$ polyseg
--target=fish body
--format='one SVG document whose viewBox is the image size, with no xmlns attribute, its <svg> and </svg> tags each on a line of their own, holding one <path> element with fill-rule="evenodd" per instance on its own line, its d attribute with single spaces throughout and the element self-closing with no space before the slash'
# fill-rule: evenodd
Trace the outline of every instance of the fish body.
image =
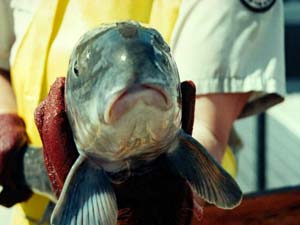
<svg viewBox="0 0 300 225">
<path fill-rule="evenodd" d="M 239 204 L 242 194 L 237 184 L 212 158 L 200 143 L 184 132 L 181 128 L 181 104 L 180 81 L 176 65 L 170 53 L 170 49 L 156 30 L 144 27 L 134 21 L 127 21 L 94 29 L 83 36 L 75 48 L 71 57 L 66 86 L 66 97 L 67 113 L 73 133 L 74 139 L 80 156 L 73 166 L 68 176 L 52 217 L 52 224 L 70 224 L 113 225 L 117 224 L 118 208 L 114 185 L 128 183 L 137 176 L 140 181 L 154 171 L 162 170 L 178 179 L 188 183 L 197 194 L 209 202 L 223 208 L 231 208 Z M 152 221 L 138 224 L 163 224 L 154 216 Z M 126 193 L 122 195 L 126 200 Z"/>
<path fill-rule="evenodd" d="M 161 145 L 161 151 L 167 151 L 179 129 L 181 118 L 180 100 L 181 96 L 178 90 L 180 83 L 176 66 L 170 55 L 169 47 L 165 44 L 159 33 L 151 29 L 144 28 L 132 22 L 130 23 L 123 23 L 94 30 L 82 38 L 71 58 L 71 68 L 68 74 L 66 88 L 66 100 L 68 107 L 68 115 L 73 130 L 75 141 L 80 152 L 90 158 L 98 159 L 102 164 L 123 163 L 130 158 L 143 156 L 155 159 L 160 153 L 156 147 Z"/>
</svg>

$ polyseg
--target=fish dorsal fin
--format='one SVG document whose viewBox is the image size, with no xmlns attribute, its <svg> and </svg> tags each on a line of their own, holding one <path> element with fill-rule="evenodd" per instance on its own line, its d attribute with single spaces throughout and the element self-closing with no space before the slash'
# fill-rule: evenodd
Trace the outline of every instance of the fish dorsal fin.
<svg viewBox="0 0 300 225">
<path fill-rule="evenodd" d="M 58 201 L 52 215 L 51 224 L 56 225 L 83 225 L 87 224 L 92 225 L 117 225 L 117 216 L 118 210 L 114 191 L 103 170 L 95 166 L 81 155 L 75 163 L 69 173 Z"/>
<path fill-rule="evenodd" d="M 232 208 L 238 205 L 242 198 L 242 193 L 238 185 L 232 177 L 212 158 L 204 147 L 189 135 L 181 131 L 179 138 L 179 144 L 176 150 L 168 154 L 168 160 L 170 163 L 172 168 L 189 182 L 193 189 L 205 200 L 210 203 L 214 204 L 218 207 L 226 209 Z"/>
</svg>

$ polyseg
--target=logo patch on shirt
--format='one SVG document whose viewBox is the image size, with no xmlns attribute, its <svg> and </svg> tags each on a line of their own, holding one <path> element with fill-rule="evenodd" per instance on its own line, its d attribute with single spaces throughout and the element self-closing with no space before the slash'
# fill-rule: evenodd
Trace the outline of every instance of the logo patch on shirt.
<svg viewBox="0 0 300 225">
<path fill-rule="evenodd" d="M 264 12 L 271 8 L 274 4 L 277 1 L 275 0 L 241 0 L 242 3 L 249 9 L 256 12 Z"/>
</svg>

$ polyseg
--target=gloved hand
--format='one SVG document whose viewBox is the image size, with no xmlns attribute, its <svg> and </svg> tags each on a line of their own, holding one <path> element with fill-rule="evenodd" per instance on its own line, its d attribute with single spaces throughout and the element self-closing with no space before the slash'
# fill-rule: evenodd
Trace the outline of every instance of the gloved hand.
<svg viewBox="0 0 300 225">
<path fill-rule="evenodd" d="M 27 144 L 28 138 L 26 134 L 24 121 L 18 116 L 14 114 L 1 114 L 0 117 L 0 185 L 4 188 L 0 194 L 0 204 L 4 206 L 9 207 L 16 203 L 24 201 L 30 198 L 32 192 L 28 186 L 25 183 L 23 172 L 23 147 Z"/>
<path fill-rule="evenodd" d="M 71 167 L 78 157 L 78 153 L 74 142 L 71 129 L 68 123 L 67 116 L 65 112 L 64 96 L 65 78 L 57 78 L 52 86 L 46 99 L 38 107 L 35 112 L 35 122 L 38 128 L 43 144 L 43 151 L 45 164 L 54 192 L 58 198 L 60 194 L 65 180 Z"/>
<path fill-rule="evenodd" d="M 191 135 L 193 130 L 194 118 L 195 105 L 196 97 L 196 88 L 195 84 L 191 81 L 185 81 L 181 83 L 182 103 L 182 128 L 187 134 Z"/>
<path fill-rule="evenodd" d="M 196 99 L 196 88 L 195 84 L 191 81 L 185 81 L 181 83 L 182 101 L 182 128 L 187 134 L 192 135 L 194 122 L 195 103 Z M 201 221 L 203 216 L 203 212 L 204 200 L 200 198 L 196 192 L 192 191 L 193 207 L 193 216 L 191 221 L 191 225 L 197 225 Z"/>
</svg>

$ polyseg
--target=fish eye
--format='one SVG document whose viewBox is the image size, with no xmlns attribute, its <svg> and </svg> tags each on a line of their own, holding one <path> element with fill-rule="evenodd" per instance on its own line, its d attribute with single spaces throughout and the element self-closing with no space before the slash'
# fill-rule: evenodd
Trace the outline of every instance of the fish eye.
<svg viewBox="0 0 300 225">
<path fill-rule="evenodd" d="M 79 76 L 79 72 L 77 60 L 75 60 L 73 64 L 73 73 L 77 76 Z"/>
<path fill-rule="evenodd" d="M 158 52 L 160 53 L 156 54 L 157 59 L 165 66 L 168 66 L 168 59 L 166 55 L 161 52 Z"/>
<path fill-rule="evenodd" d="M 155 34 L 153 36 L 153 40 L 157 47 L 160 48 L 167 53 L 171 52 L 170 51 L 170 48 L 165 42 L 161 35 L 155 31 L 154 30 Z"/>
<path fill-rule="evenodd" d="M 161 58 L 162 63 L 166 66 L 168 65 L 168 60 L 166 56 L 164 55 L 162 55 Z"/>
</svg>

